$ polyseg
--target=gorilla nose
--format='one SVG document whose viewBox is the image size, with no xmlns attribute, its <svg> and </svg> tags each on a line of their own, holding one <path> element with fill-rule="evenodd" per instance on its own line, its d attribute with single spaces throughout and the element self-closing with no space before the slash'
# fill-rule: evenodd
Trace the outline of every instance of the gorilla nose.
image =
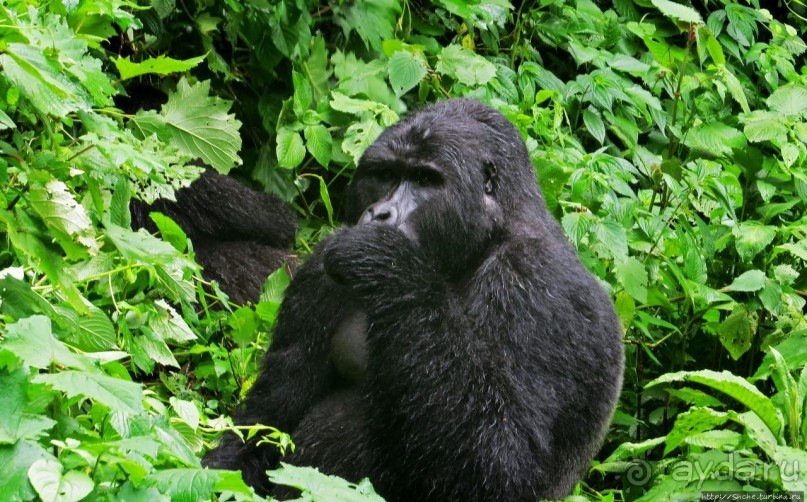
<svg viewBox="0 0 807 502">
<path fill-rule="evenodd" d="M 360 224 L 365 224 L 373 222 L 395 225 L 398 219 L 398 212 L 396 206 L 389 204 L 374 204 L 367 209 L 362 216 L 359 221 Z"/>
</svg>

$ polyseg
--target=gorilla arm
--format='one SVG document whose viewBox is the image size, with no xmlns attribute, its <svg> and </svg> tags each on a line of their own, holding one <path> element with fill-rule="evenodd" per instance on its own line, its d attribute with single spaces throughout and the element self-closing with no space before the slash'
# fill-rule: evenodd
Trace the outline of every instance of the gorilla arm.
<svg viewBox="0 0 807 502">
<path fill-rule="evenodd" d="M 435 500 L 536 500 L 541 488 L 534 482 L 540 475 L 542 442 L 532 431 L 550 430 L 551 416 L 524 410 L 523 395 L 527 380 L 535 377 L 519 370 L 512 353 L 520 349 L 507 340 L 507 329 L 524 331 L 524 327 L 493 325 L 470 313 L 465 297 L 454 288 L 422 257 L 417 246 L 398 229 L 385 224 L 359 225 L 335 234 L 324 250 L 325 271 L 355 293 L 368 317 L 368 418 L 371 437 L 380 456 L 371 477 L 383 494 L 387 477 L 398 480 L 394 491 L 398 500 L 415 500 L 427 493 Z M 490 291 L 505 291 L 497 282 L 511 274 L 498 268 L 506 266 L 491 255 L 492 264 L 476 272 L 490 276 L 480 279 Z M 490 317 L 515 322 L 520 308 L 529 311 L 529 304 L 511 296 L 505 312 Z M 391 472 L 391 466 L 402 466 L 403 472 Z M 478 479 L 476 484 L 462 483 L 468 479 Z M 401 487 L 400 479 L 409 480 Z"/>
<path fill-rule="evenodd" d="M 254 383 L 245 401 L 243 411 L 236 416 L 236 423 L 247 425 L 257 423 L 273 426 L 285 432 L 292 432 L 314 403 L 320 401 L 334 383 L 333 368 L 329 361 L 330 337 L 347 314 L 338 286 L 323 274 L 321 252 L 316 252 L 298 269 L 294 280 L 287 289 L 270 350 L 266 356 L 264 370 Z M 244 444 L 232 434 L 227 434 L 221 446 L 205 456 L 205 465 L 242 470 L 246 482 L 256 487 L 269 488 L 264 471 L 277 465 L 280 453 L 270 445 L 256 447 L 257 437 Z"/>
</svg>

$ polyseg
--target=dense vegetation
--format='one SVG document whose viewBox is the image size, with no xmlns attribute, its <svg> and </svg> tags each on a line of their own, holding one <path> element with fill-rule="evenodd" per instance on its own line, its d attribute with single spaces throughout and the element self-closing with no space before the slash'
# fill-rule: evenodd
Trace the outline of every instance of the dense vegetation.
<svg viewBox="0 0 807 502">
<path fill-rule="evenodd" d="M 298 249 L 302 255 L 339 222 L 341 194 L 359 156 L 380 131 L 419 103 L 454 96 L 474 96 L 500 109 L 523 133 L 548 202 L 588 267 L 612 294 L 624 326 L 628 357 L 623 395 L 609 439 L 577 495 L 602 500 L 655 500 L 707 490 L 807 490 L 807 271 L 807 123 L 806 8 L 801 0 L 762 2 L 758 0 L 598 0 L 480 1 L 158 0 L 8 0 L 0 3 L 0 450 L 0 499 L 202 500 L 222 496 L 253 499 L 237 473 L 201 470 L 198 458 L 231 422 L 228 415 L 257 372 L 288 277 L 281 272 L 269 278 L 260 304 L 233 306 L 215 285 L 203 282 L 190 243 L 174 221 L 156 214 L 160 237 L 130 230 L 128 201 L 168 197 L 200 175 L 200 163 L 279 195 L 300 211 Z M 375 498 L 368 484 L 353 487 L 309 470 L 285 468 L 272 475 L 281 482 L 309 488 L 315 497 Z M 288 437 L 268 424 L 253 430 L 281 448 L 292 448 Z"/>
</svg>

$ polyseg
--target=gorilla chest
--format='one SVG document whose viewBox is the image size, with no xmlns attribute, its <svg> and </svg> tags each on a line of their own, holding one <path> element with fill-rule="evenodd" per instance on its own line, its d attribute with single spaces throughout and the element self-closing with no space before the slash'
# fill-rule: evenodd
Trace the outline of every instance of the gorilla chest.
<svg viewBox="0 0 807 502">
<path fill-rule="evenodd" d="M 346 383 L 351 386 L 359 384 L 364 378 L 367 369 L 368 357 L 367 340 L 368 324 L 366 315 L 360 311 L 355 311 L 350 314 L 340 323 L 331 339 L 330 348 L 330 358 L 338 375 Z"/>
</svg>

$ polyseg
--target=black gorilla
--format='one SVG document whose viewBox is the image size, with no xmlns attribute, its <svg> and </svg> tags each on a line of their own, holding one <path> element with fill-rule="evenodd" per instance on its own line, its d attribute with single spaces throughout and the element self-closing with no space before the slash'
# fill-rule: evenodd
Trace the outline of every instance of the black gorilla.
<svg viewBox="0 0 807 502">
<path fill-rule="evenodd" d="M 239 304 L 258 301 L 260 290 L 265 280 L 271 273 L 284 264 L 294 264 L 289 250 L 294 241 L 296 226 L 293 212 L 274 195 L 253 190 L 226 176 L 207 170 L 197 181 L 177 192 L 175 201 L 160 199 L 150 206 L 135 200 L 130 206 L 133 229 L 144 228 L 156 233 L 156 227 L 148 215 L 152 211 L 160 212 L 172 218 L 185 232 L 193 243 L 197 261 L 202 265 L 204 277 L 208 280 L 215 280 L 232 301 Z"/>
<path fill-rule="evenodd" d="M 499 113 L 473 100 L 451 100 L 425 108 L 385 131 L 362 157 L 350 187 L 348 217 L 352 225 L 325 239 L 296 275 L 286 294 L 263 373 L 253 386 L 238 422 L 270 424 L 291 433 L 298 450 L 282 460 L 301 465 L 312 465 L 354 481 L 368 476 L 380 494 L 392 501 L 532 501 L 565 496 L 584 472 L 604 436 L 620 389 L 623 364 L 621 328 L 607 294 L 584 268 L 556 222 L 546 210 L 524 143 L 512 125 Z M 230 436 L 206 458 L 208 465 L 242 470 L 246 480 L 262 492 L 269 489 L 264 472 L 278 465 L 278 453 L 272 446 L 258 447 Z"/>
</svg>

